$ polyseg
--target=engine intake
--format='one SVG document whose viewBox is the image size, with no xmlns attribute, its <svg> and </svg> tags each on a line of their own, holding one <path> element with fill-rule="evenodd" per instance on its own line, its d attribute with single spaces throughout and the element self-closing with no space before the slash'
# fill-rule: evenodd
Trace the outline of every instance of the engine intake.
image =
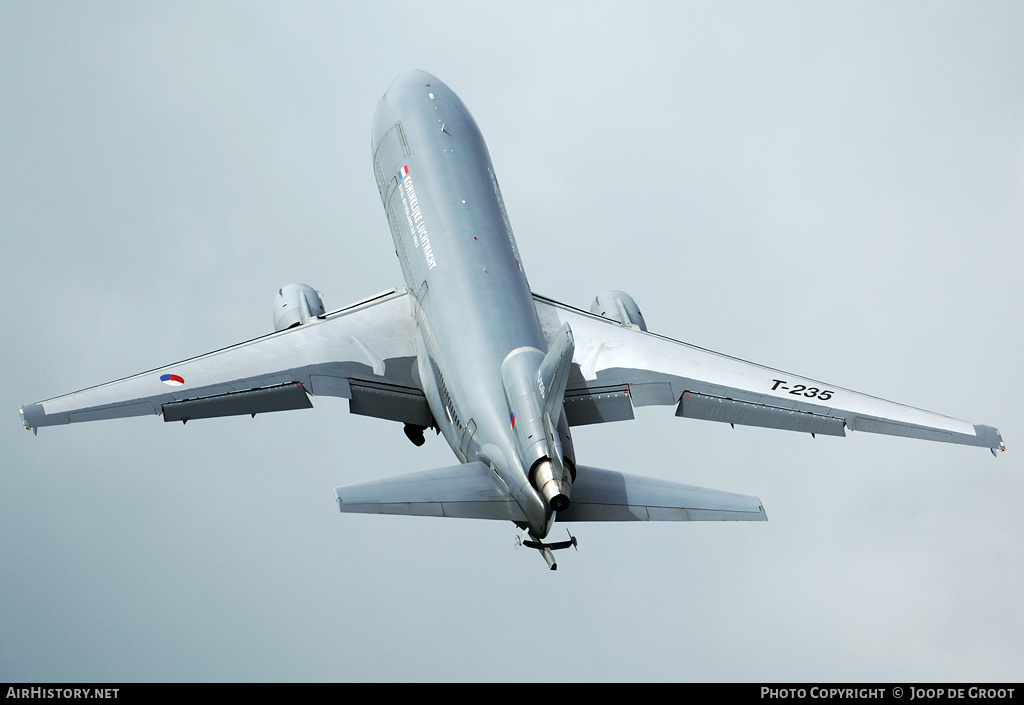
<svg viewBox="0 0 1024 705">
<path fill-rule="evenodd" d="M 591 313 L 616 321 L 624 326 L 634 326 L 643 331 L 647 331 L 647 327 L 642 314 L 633 298 L 624 292 L 616 290 L 611 290 L 600 293 L 595 299 L 590 308 Z"/>
<path fill-rule="evenodd" d="M 275 299 L 274 310 L 274 321 L 275 331 L 281 331 L 296 326 L 304 324 L 311 318 L 324 315 L 326 311 L 318 292 L 308 285 L 302 284 L 290 284 L 280 289 Z"/>
</svg>

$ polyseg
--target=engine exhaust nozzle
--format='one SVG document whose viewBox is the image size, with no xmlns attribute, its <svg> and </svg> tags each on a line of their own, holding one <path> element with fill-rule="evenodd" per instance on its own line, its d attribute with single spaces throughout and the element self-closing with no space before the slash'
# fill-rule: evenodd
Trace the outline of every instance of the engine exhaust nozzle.
<svg viewBox="0 0 1024 705">
<path fill-rule="evenodd" d="M 570 503 L 568 494 L 563 489 L 561 480 L 564 473 L 557 469 L 550 459 L 544 458 L 537 462 L 532 473 L 532 482 L 544 501 L 553 511 L 562 511 L 568 508 Z"/>
</svg>

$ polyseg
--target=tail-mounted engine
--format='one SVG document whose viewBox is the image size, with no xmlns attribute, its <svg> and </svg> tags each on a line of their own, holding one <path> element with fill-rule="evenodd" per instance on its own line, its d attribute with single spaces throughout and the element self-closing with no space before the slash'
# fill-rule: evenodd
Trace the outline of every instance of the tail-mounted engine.
<svg viewBox="0 0 1024 705">
<path fill-rule="evenodd" d="M 326 311 L 318 292 L 308 285 L 302 284 L 290 284 L 280 289 L 275 299 L 274 310 L 274 319 L 275 331 L 281 331 L 296 326 L 304 324 L 311 318 L 324 315 Z"/>
<path fill-rule="evenodd" d="M 634 326 L 640 330 L 647 331 L 646 323 L 636 303 L 632 297 L 624 292 L 616 290 L 610 290 L 599 294 L 591 305 L 590 312 L 615 321 L 624 326 Z"/>
<path fill-rule="evenodd" d="M 574 341 L 568 324 L 564 324 L 562 329 L 552 341 L 547 355 L 532 347 L 518 348 L 507 355 L 501 367 L 501 377 L 510 413 L 510 421 L 523 467 L 528 469 L 528 478 L 545 503 L 554 511 L 561 511 L 569 507 L 571 485 L 576 473 L 571 438 L 562 405 L 574 348 Z"/>
</svg>

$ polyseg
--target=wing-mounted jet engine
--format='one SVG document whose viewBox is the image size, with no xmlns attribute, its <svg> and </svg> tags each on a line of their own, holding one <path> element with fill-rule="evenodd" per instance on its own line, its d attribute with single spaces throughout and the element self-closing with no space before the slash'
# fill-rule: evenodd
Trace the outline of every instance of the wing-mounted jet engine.
<svg viewBox="0 0 1024 705">
<path fill-rule="evenodd" d="M 275 298 L 274 311 L 274 325 L 277 332 L 307 323 L 308 319 L 327 314 L 318 291 L 305 284 L 291 284 L 280 288 Z"/>
<path fill-rule="evenodd" d="M 591 305 L 590 312 L 609 319 L 617 321 L 621 325 L 628 327 L 632 326 L 642 331 L 647 331 L 646 323 L 635 301 L 630 295 L 618 290 L 609 290 L 598 295 Z"/>
</svg>

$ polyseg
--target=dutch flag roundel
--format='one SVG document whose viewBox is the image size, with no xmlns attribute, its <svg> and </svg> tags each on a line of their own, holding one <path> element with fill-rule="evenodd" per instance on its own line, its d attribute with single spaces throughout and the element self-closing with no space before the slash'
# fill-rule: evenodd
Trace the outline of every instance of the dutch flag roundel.
<svg viewBox="0 0 1024 705">
<path fill-rule="evenodd" d="M 180 386 L 184 384 L 184 380 L 181 376 L 174 374 L 165 374 L 160 377 L 161 381 L 171 386 Z"/>
</svg>

